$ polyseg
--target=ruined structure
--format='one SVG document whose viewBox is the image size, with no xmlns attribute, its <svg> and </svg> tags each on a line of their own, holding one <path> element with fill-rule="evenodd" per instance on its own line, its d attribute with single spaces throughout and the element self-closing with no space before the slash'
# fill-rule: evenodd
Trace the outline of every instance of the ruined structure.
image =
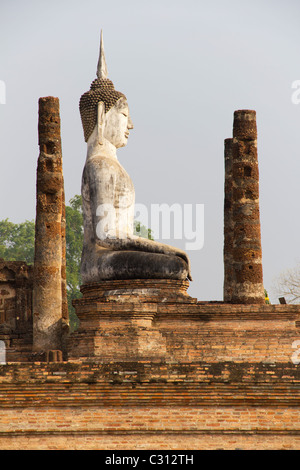
<svg viewBox="0 0 300 470">
<path fill-rule="evenodd" d="M 233 138 L 225 140 L 224 264 L 224 302 L 200 302 L 188 295 L 189 279 L 137 277 L 138 269 L 131 278 L 118 276 L 122 267 L 116 265 L 113 278 L 86 282 L 81 286 L 82 297 L 73 302 L 80 321 L 80 328 L 68 336 L 67 346 L 68 358 L 61 362 L 60 352 L 64 342 L 62 323 L 66 318 L 64 302 L 65 280 L 63 179 L 62 175 L 58 99 L 46 97 L 40 101 L 40 153 L 38 171 L 36 254 L 33 281 L 31 268 L 21 264 L 0 262 L 0 315 L 9 327 L 3 326 L 0 338 L 10 345 L 6 365 L 0 365 L 0 449 L 93 449 L 116 450 L 163 449 L 167 450 L 246 449 L 300 449 L 300 350 L 299 345 L 300 305 L 267 305 L 263 304 L 255 112 L 244 110 L 235 112 Z M 34 333 L 32 351 L 47 351 L 30 358 L 16 341 L 20 317 L 24 325 L 29 322 Z M 87 126 L 87 133 L 94 134 L 87 151 L 97 149 L 105 134 L 101 126 L 101 108 L 101 104 L 96 108 L 97 125 Z M 32 281 L 34 285 L 33 320 L 31 310 Z M 106 69 L 102 55 L 99 70 Z"/>
<path fill-rule="evenodd" d="M 0 340 L 5 342 L 6 356 L 10 361 L 22 361 L 26 362 L 30 358 L 32 351 L 32 299 L 33 277 L 33 271 L 32 267 L 21 261 L 6 261 L 0 258 Z"/>
<path fill-rule="evenodd" d="M 60 128 L 59 99 L 52 97 L 47 97 L 39 99 L 39 119 L 38 126 L 40 151 L 37 169 L 37 193 L 35 247 L 33 293 L 33 352 L 43 354 L 50 350 L 57 350 L 62 351 L 64 347 L 64 332 L 67 325 L 66 294 L 65 213 L 64 190 Z"/>
<path fill-rule="evenodd" d="M 256 112 L 252 110 L 239 110 L 234 112 L 233 138 L 225 140 L 225 188 L 224 211 L 224 301 L 241 304 L 261 304 L 265 303 L 263 280 L 261 238 L 259 203 L 259 178 L 257 148 Z"/>
</svg>

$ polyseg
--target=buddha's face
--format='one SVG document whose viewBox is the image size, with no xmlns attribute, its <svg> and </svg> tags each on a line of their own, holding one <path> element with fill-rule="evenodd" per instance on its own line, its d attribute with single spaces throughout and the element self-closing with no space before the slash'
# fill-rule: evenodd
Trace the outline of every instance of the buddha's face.
<svg viewBox="0 0 300 470">
<path fill-rule="evenodd" d="M 127 102 L 124 98 L 120 98 L 115 104 L 105 115 L 104 124 L 104 128 L 103 137 L 106 139 L 117 148 L 125 146 L 127 142 L 129 135 L 129 130 L 134 128 L 129 114 L 129 110 Z"/>
</svg>

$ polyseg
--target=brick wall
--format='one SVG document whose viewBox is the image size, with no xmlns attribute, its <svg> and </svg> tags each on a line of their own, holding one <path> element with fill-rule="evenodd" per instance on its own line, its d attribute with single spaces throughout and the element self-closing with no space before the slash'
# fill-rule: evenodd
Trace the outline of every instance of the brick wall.
<svg viewBox="0 0 300 470">
<path fill-rule="evenodd" d="M 300 449 L 299 367 L 291 363 L 276 364 L 238 363 L 227 362 L 219 363 L 202 362 L 197 364 L 159 363 L 145 362 L 101 364 L 78 361 L 54 364 L 38 363 L 8 364 L 0 366 L 0 449 L 216 449 L 254 448 L 271 449 Z"/>
<path fill-rule="evenodd" d="M 292 343 L 300 338 L 300 333 L 298 325 L 299 313 L 299 306 L 287 306 L 282 305 L 248 306 L 241 305 L 237 306 L 223 304 L 217 305 L 202 305 L 198 304 L 180 312 L 180 305 L 178 309 L 177 317 L 172 313 L 170 305 L 168 312 L 158 312 L 155 322 L 157 328 L 166 339 L 168 352 L 171 358 L 177 361 L 200 361 L 204 360 L 215 361 L 241 361 L 274 363 L 290 361 L 294 351 Z"/>
</svg>

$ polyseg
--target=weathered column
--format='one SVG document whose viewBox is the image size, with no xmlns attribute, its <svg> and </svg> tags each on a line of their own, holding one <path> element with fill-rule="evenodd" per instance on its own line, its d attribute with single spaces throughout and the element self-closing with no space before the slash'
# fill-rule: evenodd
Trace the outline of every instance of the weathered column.
<svg viewBox="0 0 300 470">
<path fill-rule="evenodd" d="M 37 193 L 36 216 L 34 275 L 33 292 L 33 351 L 42 353 L 51 350 L 63 350 L 65 326 L 67 322 L 65 274 L 65 224 L 64 201 L 64 186 L 62 166 L 62 158 L 60 128 L 59 99 L 52 97 L 46 97 L 39 100 L 39 121 L 38 125 L 40 154 L 38 159 L 37 176 Z"/>
<path fill-rule="evenodd" d="M 257 141 L 256 112 L 251 110 L 239 110 L 234 112 L 233 139 L 225 141 L 225 192 L 224 215 L 224 301 L 245 304 L 261 304 L 265 303 L 263 280 L 261 238 L 259 203 L 259 177 L 257 151 Z"/>
<path fill-rule="evenodd" d="M 225 172 L 224 195 L 224 248 L 223 252 L 224 260 L 224 301 L 227 302 L 231 301 L 233 291 L 234 281 L 233 250 L 233 228 L 232 209 L 233 203 L 232 199 L 233 195 L 232 168 L 232 149 L 233 139 L 229 138 L 224 141 Z"/>
</svg>

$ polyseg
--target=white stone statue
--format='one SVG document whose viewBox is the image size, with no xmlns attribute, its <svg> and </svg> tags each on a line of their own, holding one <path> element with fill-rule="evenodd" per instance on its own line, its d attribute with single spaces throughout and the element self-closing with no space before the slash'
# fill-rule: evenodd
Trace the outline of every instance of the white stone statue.
<svg viewBox="0 0 300 470">
<path fill-rule="evenodd" d="M 81 273 L 83 284 L 99 282 L 103 280 L 124 279 L 191 279 L 189 259 L 185 252 L 179 249 L 134 235 L 134 215 L 135 193 L 133 184 L 130 177 L 117 159 L 117 149 L 126 145 L 130 131 L 133 127 L 126 98 L 122 93 L 115 90 L 113 84 L 107 77 L 107 70 L 103 46 L 103 37 L 101 32 L 100 52 L 97 70 L 97 79 L 92 82 L 90 90 L 82 95 L 80 102 L 80 110 L 85 139 L 87 143 L 87 156 L 82 179 L 82 194 L 84 225 L 84 239 L 81 266 Z"/>
</svg>

